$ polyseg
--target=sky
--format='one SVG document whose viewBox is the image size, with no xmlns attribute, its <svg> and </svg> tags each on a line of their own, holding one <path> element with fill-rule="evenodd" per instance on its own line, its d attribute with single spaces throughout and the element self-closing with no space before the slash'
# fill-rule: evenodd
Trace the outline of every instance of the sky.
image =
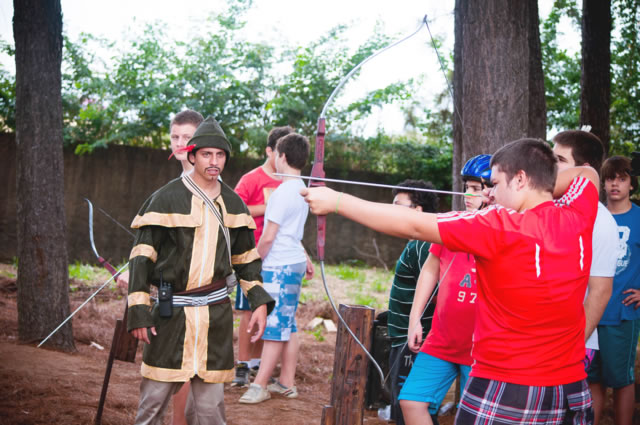
<svg viewBox="0 0 640 425">
<path fill-rule="evenodd" d="M 440 55 L 447 55 L 453 48 L 453 16 L 454 0 L 325 0 L 321 2 L 312 2 L 305 0 L 255 0 L 246 18 L 246 38 L 251 41 L 274 41 L 274 44 L 304 45 L 319 38 L 335 25 L 344 24 L 349 25 L 348 34 L 355 47 L 371 36 L 377 21 L 384 25 L 384 32 L 400 38 L 415 31 L 426 14 L 433 36 L 442 38 L 444 45 Z M 115 41 L 128 37 L 148 22 L 165 21 L 170 37 L 185 40 L 199 28 L 194 22 L 210 12 L 218 11 L 227 3 L 223 0 L 113 0 L 106 1 L 78 0 L 61 0 L 63 15 L 63 30 L 74 40 L 83 31 Z M 348 81 L 335 102 L 339 104 L 355 99 L 369 91 L 423 74 L 427 77 L 420 96 L 430 106 L 435 95 L 445 89 L 447 84 L 434 50 L 429 44 L 430 36 L 424 27 L 414 37 L 365 64 L 357 77 Z M 373 113 L 371 118 L 361 125 L 363 134 L 374 133 L 377 126 L 382 126 L 389 133 L 401 132 L 403 119 L 400 111 L 392 107 Z M 0 37 L 13 43 L 12 26 L 13 0 L 0 0 Z M 565 43 L 570 49 L 579 49 L 579 35 L 566 22 Z M 540 16 L 546 16 L 551 8 L 552 0 L 539 0 Z M 7 69 L 13 70 L 15 66 L 4 58 L 0 59 Z"/>
</svg>

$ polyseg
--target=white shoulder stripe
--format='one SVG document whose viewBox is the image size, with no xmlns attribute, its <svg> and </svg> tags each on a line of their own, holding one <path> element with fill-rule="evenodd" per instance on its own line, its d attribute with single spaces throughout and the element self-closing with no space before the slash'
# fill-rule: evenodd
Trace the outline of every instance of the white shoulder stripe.
<svg viewBox="0 0 640 425">
<path fill-rule="evenodd" d="M 451 212 L 443 214 L 438 214 L 438 222 L 448 222 L 455 221 L 463 219 L 469 219 L 473 218 L 477 216 L 483 216 L 488 214 L 495 210 L 498 211 L 504 211 L 510 214 L 515 214 L 518 212 L 512 209 L 503 207 L 499 205 L 493 205 L 484 209 L 476 211 L 471 212 L 463 211 L 459 211 Z"/>
<path fill-rule="evenodd" d="M 579 176 L 574 179 L 565 193 L 561 198 L 555 201 L 556 206 L 568 206 L 578 198 L 583 193 L 590 181 L 584 177 Z"/>
</svg>

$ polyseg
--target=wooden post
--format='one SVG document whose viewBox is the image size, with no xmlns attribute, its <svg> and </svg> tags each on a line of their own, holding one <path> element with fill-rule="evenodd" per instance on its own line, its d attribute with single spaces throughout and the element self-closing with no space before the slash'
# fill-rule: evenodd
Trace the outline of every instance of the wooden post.
<svg viewBox="0 0 640 425">
<path fill-rule="evenodd" d="M 355 425 L 363 423 L 367 370 L 369 359 L 341 322 L 338 327 L 336 343 L 330 405 L 324 407 L 321 425 Z M 375 310 L 365 306 L 349 306 L 341 304 L 339 308 L 339 312 L 351 330 L 368 350 L 371 345 L 371 333 Z"/>
</svg>

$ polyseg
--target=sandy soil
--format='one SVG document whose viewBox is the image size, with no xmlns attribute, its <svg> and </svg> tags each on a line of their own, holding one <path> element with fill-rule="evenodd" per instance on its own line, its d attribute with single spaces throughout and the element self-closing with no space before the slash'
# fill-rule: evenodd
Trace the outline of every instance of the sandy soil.
<svg viewBox="0 0 640 425">
<path fill-rule="evenodd" d="M 122 314 L 125 291 L 117 288 L 107 288 L 73 318 L 76 353 L 65 353 L 17 343 L 17 320 L 15 271 L 6 265 L 0 265 L 0 380 L 2 387 L 0 394 L 0 424 L 93 424 L 100 394 L 115 320 Z M 301 348 L 296 383 L 301 397 L 291 400 L 275 395 L 269 401 L 253 406 L 242 405 L 237 402 L 245 389 L 225 387 L 226 414 L 229 424 L 320 424 L 323 406 L 329 402 L 336 333 L 323 332 L 314 334 L 303 331 L 301 335 Z M 107 425 L 133 424 L 138 401 L 140 376 L 139 372 L 141 352 L 140 347 L 136 364 L 116 361 L 113 368 L 102 423 Z M 297 318 L 299 326 L 303 326 L 316 316 L 331 318 L 332 313 L 328 302 L 323 299 L 321 282 L 316 277 L 309 287 L 302 290 L 308 293 L 308 301 L 300 305 Z M 70 293 L 73 310 L 92 293 L 92 287 L 80 282 L 73 282 L 71 287 L 78 287 Z M 330 277 L 330 286 L 335 289 L 335 296 L 339 303 L 346 290 L 345 283 Z M 388 423 L 377 418 L 377 410 L 365 411 L 365 424 L 374 425 Z M 453 416 L 449 415 L 440 423 L 447 425 L 452 424 Z M 104 350 L 93 347 L 92 342 L 99 344 Z M 165 423 L 170 423 L 168 414 Z"/>
</svg>

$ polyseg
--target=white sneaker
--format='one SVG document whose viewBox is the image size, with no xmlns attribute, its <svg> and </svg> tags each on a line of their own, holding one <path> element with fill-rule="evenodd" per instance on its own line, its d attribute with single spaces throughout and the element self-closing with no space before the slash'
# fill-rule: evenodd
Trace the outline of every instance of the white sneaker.
<svg viewBox="0 0 640 425">
<path fill-rule="evenodd" d="M 257 384 L 251 383 L 248 389 L 239 400 L 240 403 L 251 404 L 256 404 L 262 402 L 271 398 L 269 391 Z"/>
<path fill-rule="evenodd" d="M 278 381 L 274 381 L 276 382 L 269 384 L 267 388 L 269 392 L 278 393 L 288 398 L 297 398 L 298 394 L 297 390 L 295 386 L 288 388 L 283 385 Z"/>
</svg>

